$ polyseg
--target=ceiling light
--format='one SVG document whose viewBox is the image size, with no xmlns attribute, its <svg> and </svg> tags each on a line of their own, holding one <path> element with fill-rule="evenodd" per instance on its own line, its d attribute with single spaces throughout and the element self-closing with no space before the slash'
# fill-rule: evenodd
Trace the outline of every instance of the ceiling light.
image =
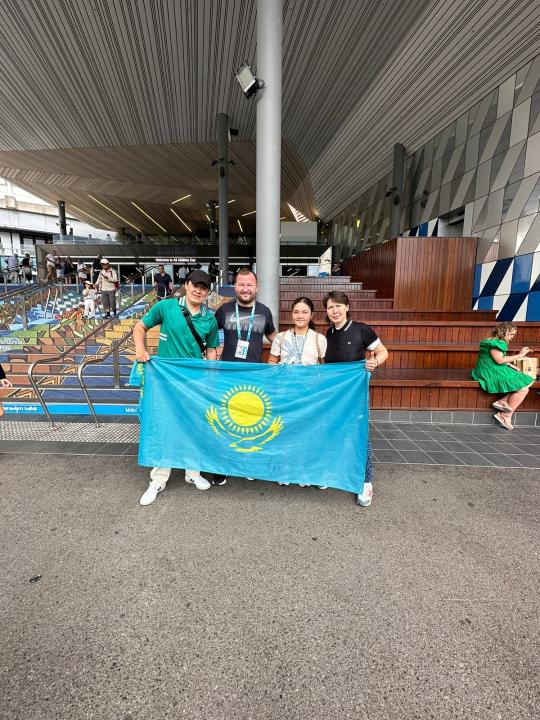
<svg viewBox="0 0 540 720">
<path fill-rule="evenodd" d="M 190 195 L 192 194 L 188 194 L 175 200 L 170 204 L 175 204 L 192 196 Z"/>
<path fill-rule="evenodd" d="M 279 219 L 281 220 L 285 220 L 286 218 L 286 216 L 284 216 Z"/>
<path fill-rule="evenodd" d="M 236 202 L 236 199 L 232 199 L 228 201 L 228 205 L 229 204 Z M 215 205 L 216 209 L 219 208 L 219 204 L 217 204 Z"/>
<path fill-rule="evenodd" d="M 205 216 L 209 223 L 210 222 L 211 222 L 210 218 L 207 213 L 206 215 L 205 213 Z"/>
<path fill-rule="evenodd" d="M 191 234 L 192 231 L 191 228 L 187 225 L 183 219 L 177 214 L 173 208 L 171 208 L 171 212 L 178 218 Z"/>
<path fill-rule="evenodd" d="M 114 229 L 104 224 L 104 223 L 88 213 L 75 206 L 71 205 L 70 206 L 71 208 L 84 215 L 85 215 L 104 227 L 109 230 L 110 230 Z"/>
<path fill-rule="evenodd" d="M 256 213 L 256 211 L 250 211 L 250 212 L 242 214 L 241 216 L 244 217 L 251 215 Z"/>
<path fill-rule="evenodd" d="M 138 205 L 133 201 L 131 201 L 132 206 L 133 205 L 143 214 L 149 219 L 165 233 L 168 231 L 153 218 Z"/>
<path fill-rule="evenodd" d="M 140 228 L 139 228 L 129 221 L 120 215 L 103 203 L 93 196 L 89 194 L 88 196 L 94 201 L 100 205 L 120 219 L 135 229 L 140 233 L 141 232 Z"/>
<path fill-rule="evenodd" d="M 240 221 L 239 218 L 237 221 L 239 228 L 242 233 L 244 232 Z"/>
<path fill-rule="evenodd" d="M 255 95 L 265 85 L 262 81 L 256 78 L 252 71 L 248 63 L 243 63 L 239 68 L 235 74 L 236 79 L 240 85 L 245 96 L 248 99 Z"/>
</svg>

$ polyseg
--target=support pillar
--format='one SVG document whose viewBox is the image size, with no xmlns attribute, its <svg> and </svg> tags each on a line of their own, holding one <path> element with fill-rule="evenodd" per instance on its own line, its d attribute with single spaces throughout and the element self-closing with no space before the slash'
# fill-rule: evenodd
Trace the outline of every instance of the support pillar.
<svg viewBox="0 0 540 720">
<path fill-rule="evenodd" d="M 403 205 L 404 179 L 405 149 L 402 144 L 398 143 L 394 145 L 394 152 L 392 182 L 393 189 L 390 228 L 390 239 L 399 236 L 401 228 L 401 212 Z"/>
<path fill-rule="evenodd" d="M 65 201 L 58 201 L 59 230 L 61 242 L 63 237 L 67 235 L 67 227 L 65 209 Z"/>
<path fill-rule="evenodd" d="M 256 132 L 256 251 L 257 272 L 260 289 L 258 298 L 271 309 L 275 326 L 279 324 L 280 228 L 281 148 L 282 28 L 282 0 L 257 0 L 257 74 L 264 83 L 264 89 L 257 95 Z"/>
<path fill-rule="evenodd" d="M 228 155 L 229 133 L 229 117 L 225 114 L 220 112 L 217 116 L 218 146 L 218 191 L 219 213 L 219 267 L 221 276 L 227 281 L 228 277 L 229 263 L 229 227 L 228 204 L 228 182 L 229 162 Z"/>
<path fill-rule="evenodd" d="M 208 216 L 210 220 L 210 241 L 212 245 L 215 245 L 216 239 L 216 202 L 212 200 L 205 203 L 208 211 Z M 222 271 L 220 266 L 219 284 L 227 283 L 227 278 L 228 277 L 224 276 L 222 281 Z"/>
</svg>

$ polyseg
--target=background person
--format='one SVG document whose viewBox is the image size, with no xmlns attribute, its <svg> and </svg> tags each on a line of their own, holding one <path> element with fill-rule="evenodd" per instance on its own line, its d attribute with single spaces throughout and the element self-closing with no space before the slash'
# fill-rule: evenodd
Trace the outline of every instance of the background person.
<svg viewBox="0 0 540 720">
<path fill-rule="evenodd" d="M 495 327 L 491 332 L 489 336 L 480 342 L 478 359 L 475 367 L 471 373 L 472 378 L 478 381 L 483 390 L 492 394 L 503 394 L 503 397 L 491 404 L 498 411 L 494 416 L 495 423 L 508 430 L 513 430 L 511 419 L 515 411 L 524 400 L 534 379 L 511 366 L 517 361 L 524 358 L 532 351 L 527 347 L 523 347 L 516 355 L 507 356 L 508 344 L 513 340 L 517 333 L 517 328 L 513 323 L 505 322 Z"/>
<path fill-rule="evenodd" d="M 101 270 L 101 261 L 103 256 L 100 252 L 93 261 L 92 264 L 92 273 L 90 276 L 90 278 L 94 284 L 97 282 L 97 279 Z"/>
<path fill-rule="evenodd" d="M 363 323 L 350 320 L 349 312 L 349 299 L 345 293 L 338 291 L 333 291 L 324 296 L 323 303 L 331 326 L 327 333 L 327 348 L 325 358 L 325 363 L 350 362 L 365 360 L 365 368 L 367 372 L 372 372 L 386 361 L 388 352 L 375 332 L 371 327 Z M 367 507 L 371 504 L 373 492 L 373 465 L 371 444 L 368 438 L 364 487 L 362 493 L 357 496 L 357 504 L 363 507 Z M 368 351 L 370 357 L 365 359 Z"/>
<path fill-rule="evenodd" d="M 18 283 L 19 279 L 19 259 L 18 254 L 15 250 L 7 259 L 8 280 L 13 283 Z"/>
<path fill-rule="evenodd" d="M 91 282 L 87 280 L 84 283 L 83 295 L 84 303 L 84 311 L 83 316 L 89 319 L 95 319 L 95 314 L 96 292 Z"/>
<path fill-rule="evenodd" d="M 56 275 L 56 252 L 54 251 L 47 254 L 45 259 L 46 261 L 46 281 L 51 281 L 55 279 Z"/>
<path fill-rule="evenodd" d="M 100 293 L 102 298 L 102 305 L 105 312 L 105 318 L 111 318 L 111 309 L 115 318 L 117 314 L 116 294 L 118 287 L 118 276 L 115 270 L 110 267 L 108 259 L 104 258 L 101 261 L 101 270 L 95 284 L 96 291 Z"/>
<path fill-rule="evenodd" d="M 188 276 L 185 287 L 187 293 L 181 298 L 168 299 L 155 304 L 143 318 L 134 326 L 133 335 L 136 352 L 136 361 L 147 362 L 150 358 L 146 345 L 146 332 L 154 326 L 160 325 L 160 337 L 157 355 L 161 357 L 180 359 L 185 358 L 201 359 L 201 349 L 186 319 L 187 314 L 195 331 L 206 347 L 206 357 L 209 361 L 218 359 L 216 349 L 219 345 L 219 334 L 215 318 L 204 304 L 211 284 L 210 278 L 207 273 L 197 269 Z M 165 487 L 171 472 L 171 468 L 156 468 L 150 472 L 151 481 L 148 488 L 139 501 L 141 505 L 151 504 Z M 199 471 L 185 469 L 185 481 L 194 484 L 200 491 L 210 488 L 210 482 L 201 475 Z"/>
<path fill-rule="evenodd" d="M 166 273 L 163 265 L 159 265 L 158 272 L 154 276 L 154 285 L 158 299 L 158 300 L 166 298 L 168 295 L 172 295 L 173 289 L 173 284 L 171 276 L 167 273 Z"/>
<path fill-rule="evenodd" d="M 6 376 L 4 371 L 0 363 L 0 388 L 8 389 L 12 387 L 11 383 L 6 377 Z M 5 413 L 4 409 L 0 401 L 0 417 L 2 417 Z"/>
<path fill-rule="evenodd" d="M 21 262 L 21 269 L 23 277 L 25 284 L 30 284 L 33 280 L 32 267 L 31 258 L 29 253 L 25 253 L 25 254 Z"/>
</svg>

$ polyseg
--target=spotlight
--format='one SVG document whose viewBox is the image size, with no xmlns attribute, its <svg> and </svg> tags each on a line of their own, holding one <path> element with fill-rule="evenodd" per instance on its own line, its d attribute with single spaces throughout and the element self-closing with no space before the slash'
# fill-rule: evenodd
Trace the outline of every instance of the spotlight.
<svg viewBox="0 0 540 720">
<path fill-rule="evenodd" d="M 250 66 L 246 63 L 243 63 L 234 75 L 242 88 L 242 90 L 247 99 L 248 99 L 257 94 L 257 92 L 265 85 L 262 81 L 256 78 L 252 71 Z"/>
</svg>

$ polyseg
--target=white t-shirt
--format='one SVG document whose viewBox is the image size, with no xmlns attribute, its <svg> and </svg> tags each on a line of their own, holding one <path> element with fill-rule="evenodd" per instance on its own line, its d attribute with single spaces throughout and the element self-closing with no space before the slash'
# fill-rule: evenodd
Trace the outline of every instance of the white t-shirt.
<svg viewBox="0 0 540 720">
<path fill-rule="evenodd" d="M 46 255 L 47 266 L 48 265 L 50 265 L 54 267 L 56 263 L 56 256 L 51 253 L 50 253 Z"/>
<path fill-rule="evenodd" d="M 318 364 L 320 358 L 324 358 L 327 346 L 326 337 L 309 328 L 305 336 L 296 335 L 293 330 L 288 330 L 277 334 L 272 343 L 271 354 L 280 358 L 280 364 L 291 365 L 295 364 L 312 365 Z"/>
</svg>

